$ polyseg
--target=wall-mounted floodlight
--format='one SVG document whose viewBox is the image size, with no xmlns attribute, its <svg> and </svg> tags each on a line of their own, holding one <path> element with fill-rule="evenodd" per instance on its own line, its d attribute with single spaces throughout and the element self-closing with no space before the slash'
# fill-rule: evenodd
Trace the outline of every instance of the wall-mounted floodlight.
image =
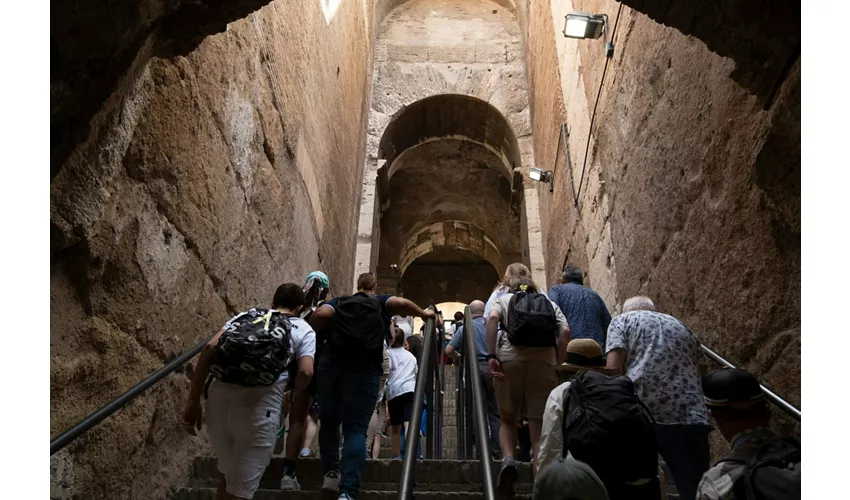
<svg viewBox="0 0 850 500">
<path fill-rule="evenodd" d="M 550 185 L 550 192 L 554 191 L 553 190 L 553 186 L 552 177 L 553 172 L 548 170 L 544 170 L 534 167 L 530 167 L 529 172 L 529 177 L 533 180 L 538 182 L 549 183 Z"/>
<path fill-rule="evenodd" d="M 606 14 L 594 15 L 581 12 L 575 12 L 566 15 L 563 33 L 565 37 L 583 39 L 597 39 L 605 33 L 608 19 Z"/>
<path fill-rule="evenodd" d="M 574 12 L 565 16 L 565 23 L 563 33 L 565 37 L 581 39 L 596 39 L 604 35 L 607 40 L 607 35 L 608 16 L 605 14 L 599 14 L 593 15 L 582 12 Z M 605 46 L 605 54 L 606 58 L 611 59 L 614 53 L 614 46 L 612 41 L 608 40 Z"/>
</svg>

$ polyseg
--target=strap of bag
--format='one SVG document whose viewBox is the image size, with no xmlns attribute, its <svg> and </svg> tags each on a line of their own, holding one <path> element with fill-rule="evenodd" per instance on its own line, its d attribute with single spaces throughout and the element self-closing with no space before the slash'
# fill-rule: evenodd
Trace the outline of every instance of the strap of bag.
<svg viewBox="0 0 850 500">
<path fill-rule="evenodd" d="M 214 379 L 213 375 L 208 375 L 207 379 L 204 386 L 204 399 L 207 400 L 208 398 L 208 390 Z"/>
</svg>

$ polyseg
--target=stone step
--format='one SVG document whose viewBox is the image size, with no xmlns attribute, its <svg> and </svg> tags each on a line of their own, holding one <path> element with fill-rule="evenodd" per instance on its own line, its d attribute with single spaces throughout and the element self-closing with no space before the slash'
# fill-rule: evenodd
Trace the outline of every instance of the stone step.
<svg viewBox="0 0 850 500">
<path fill-rule="evenodd" d="M 254 494 L 253 500 L 336 500 L 338 494 L 318 491 L 301 491 L 297 492 L 261 489 Z M 415 500 L 478 500 L 483 498 L 483 493 L 433 491 L 427 492 L 421 492 L 417 490 L 414 494 Z M 180 488 L 171 499 L 174 500 L 215 500 L 215 488 Z M 394 500 L 398 499 L 397 484 L 396 489 L 391 491 L 383 491 L 361 490 L 358 500 Z M 531 494 L 518 494 L 514 498 L 518 500 L 531 500 Z"/>
<path fill-rule="evenodd" d="M 441 491 L 464 492 L 479 491 L 482 475 L 479 461 L 445 460 L 421 460 L 417 462 L 414 475 L 418 490 L 437 489 Z M 369 460 L 365 463 L 363 478 L 364 485 L 373 485 L 376 490 L 388 489 L 397 490 L 402 468 L 402 460 Z M 194 462 L 189 485 L 198 488 L 215 486 L 218 482 L 217 462 L 214 457 L 197 457 Z M 297 467 L 297 478 L 303 490 L 320 490 L 324 472 L 321 461 L 317 459 L 299 459 Z M 273 459 L 261 479 L 261 488 L 270 489 L 278 488 L 283 470 L 283 459 Z M 518 463 L 519 475 L 517 489 L 521 492 L 530 491 L 532 480 L 530 464 Z M 492 469 L 495 477 L 499 469 L 499 463 L 494 461 Z"/>
</svg>

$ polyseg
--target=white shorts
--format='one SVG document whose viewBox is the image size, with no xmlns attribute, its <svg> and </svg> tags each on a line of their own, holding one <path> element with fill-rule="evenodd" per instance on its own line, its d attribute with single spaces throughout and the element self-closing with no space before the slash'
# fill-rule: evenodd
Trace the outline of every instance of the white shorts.
<svg viewBox="0 0 850 500">
<path fill-rule="evenodd" d="M 227 492 L 241 498 L 251 499 L 258 488 L 263 474 L 271 459 L 280 425 L 282 398 L 281 381 L 268 388 L 245 388 L 222 383 L 217 381 L 210 386 L 209 397 L 206 402 L 206 416 L 207 432 L 213 449 L 217 457 L 218 468 L 225 478 Z"/>
</svg>

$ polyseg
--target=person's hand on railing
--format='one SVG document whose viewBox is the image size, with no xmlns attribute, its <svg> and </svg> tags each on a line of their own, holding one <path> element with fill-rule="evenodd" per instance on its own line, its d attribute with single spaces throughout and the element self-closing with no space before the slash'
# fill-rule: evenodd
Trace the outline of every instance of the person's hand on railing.
<svg viewBox="0 0 850 500">
<path fill-rule="evenodd" d="M 181 417 L 181 426 L 185 432 L 191 435 L 196 436 L 201 429 L 203 418 L 203 412 L 201 404 L 199 401 L 188 401 Z"/>
<path fill-rule="evenodd" d="M 429 309 L 425 309 L 423 312 L 422 316 L 421 316 L 423 320 L 432 319 L 436 319 L 437 315 L 435 310 Z"/>
<path fill-rule="evenodd" d="M 491 375 L 495 378 L 500 379 L 504 377 L 500 361 L 494 357 L 489 359 L 488 364 L 490 371 Z"/>
</svg>

